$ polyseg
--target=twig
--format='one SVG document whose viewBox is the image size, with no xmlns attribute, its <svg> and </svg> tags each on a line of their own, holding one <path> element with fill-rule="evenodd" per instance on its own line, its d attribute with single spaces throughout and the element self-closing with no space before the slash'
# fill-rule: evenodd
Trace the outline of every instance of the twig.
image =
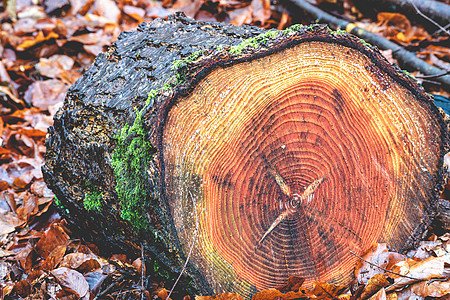
<svg viewBox="0 0 450 300">
<path fill-rule="evenodd" d="M 431 34 L 431 36 L 434 36 L 438 34 L 443 31 L 442 29 L 438 29 L 438 30 Z M 446 30 L 450 28 L 450 23 L 448 24 L 442 28 L 445 30 Z"/>
<path fill-rule="evenodd" d="M 391 49 L 394 57 L 398 60 L 401 65 L 406 68 L 417 70 L 426 75 L 434 75 L 441 74 L 443 70 L 433 66 L 422 60 L 400 46 L 384 38 L 357 26 L 356 24 L 335 17 L 327 13 L 304 0 L 284 0 L 288 1 L 312 16 L 320 22 L 324 22 L 334 29 L 344 29 L 348 32 L 354 34 L 379 48 L 384 50 Z M 442 87 L 448 91 L 450 91 L 450 75 L 446 75 L 435 79 L 441 83 L 442 83 Z"/>
<path fill-rule="evenodd" d="M 415 76 L 416 78 L 425 79 L 431 79 L 436 78 L 450 74 L 450 71 L 446 71 L 440 74 L 432 75 L 419 75 Z"/>
<path fill-rule="evenodd" d="M 141 245 L 141 290 L 141 300 L 144 300 L 144 273 L 145 269 L 144 256 L 144 248 L 142 242 Z"/>
<path fill-rule="evenodd" d="M 95 297 L 94 300 L 96 300 L 100 298 L 105 295 L 115 286 L 116 286 L 116 282 L 111 283 L 105 290 L 104 290 Z"/>
<path fill-rule="evenodd" d="M 367 260 L 366 260 L 358 255 L 352 251 L 349 252 L 358 258 L 369 264 L 386 272 L 389 273 L 406 278 L 412 279 L 415 280 L 421 280 L 419 279 L 404 275 L 388 270 L 373 263 Z"/>
<path fill-rule="evenodd" d="M 169 299 L 176 286 L 182 275 L 186 269 L 188 263 L 193 250 L 194 246 L 196 243 L 198 232 L 198 219 L 195 200 L 190 191 L 188 191 L 193 203 L 193 208 L 195 215 L 196 227 L 194 236 L 192 244 L 189 251 L 188 255 L 181 271 L 173 286 L 168 295 L 166 299 L 167 300 Z"/>
<path fill-rule="evenodd" d="M 417 14 L 418 14 L 436 26 L 442 31 L 443 31 L 448 35 L 450 35 L 449 31 L 448 31 L 442 26 L 432 19 L 424 14 L 416 5 L 412 0 L 408 0 L 414 8 L 415 9 Z"/>
</svg>

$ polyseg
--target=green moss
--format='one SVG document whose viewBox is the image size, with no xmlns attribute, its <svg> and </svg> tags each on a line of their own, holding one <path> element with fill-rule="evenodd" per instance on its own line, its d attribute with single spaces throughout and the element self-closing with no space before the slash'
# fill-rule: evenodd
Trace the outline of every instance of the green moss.
<svg viewBox="0 0 450 300">
<path fill-rule="evenodd" d="M 54 201 L 55 205 L 61 210 L 59 211 L 63 211 L 68 214 L 69 214 L 69 210 L 66 208 L 64 206 L 60 200 L 55 196 Z"/>
<path fill-rule="evenodd" d="M 260 45 L 262 44 L 266 44 L 268 41 L 273 39 L 277 37 L 280 33 L 280 31 L 272 30 L 271 30 L 252 38 L 247 39 L 243 41 L 239 44 L 231 47 L 229 52 L 232 54 L 241 54 L 245 49 L 250 48 L 256 48 Z"/>
<path fill-rule="evenodd" d="M 83 203 L 86 210 L 90 211 L 91 210 L 95 210 L 100 211 L 101 209 L 101 203 L 102 193 L 100 192 L 95 188 L 93 190 L 86 193 L 85 196 Z"/>
<path fill-rule="evenodd" d="M 116 180 L 116 191 L 120 200 L 121 210 L 121 217 L 130 222 L 133 227 L 138 230 L 146 228 L 149 224 L 146 212 L 150 199 L 148 194 L 147 179 L 146 173 L 153 154 L 155 152 L 152 146 L 148 141 L 147 134 L 143 126 L 142 114 L 146 107 L 137 112 L 135 120 L 132 126 L 125 125 L 115 137 L 117 141 L 117 147 L 112 155 L 112 164 Z M 157 93 L 153 93 L 153 98 L 156 94 Z"/>
<path fill-rule="evenodd" d="M 342 34 L 340 35 L 345 35 L 348 33 L 344 30 L 339 29 L 335 31 L 331 31 L 332 34 L 337 34 L 335 35 Z"/>
<path fill-rule="evenodd" d="M 203 55 L 206 50 L 207 49 L 203 49 L 194 52 L 185 58 L 184 59 L 173 61 L 171 69 L 174 70 L 178 70 L 185 65 L 196 60 L 201 56 Z"/>
<path fill-rule="evenodd" d="M 165 268 L 160 266 L 156 260 L 153 263 L 153 270 L 155 274 L 160 276 L 161 278 L 170 279 L 170 274 L 168 272 Z"/>
<path fill-rule="evenodd" d="M 403 70 L 404 73 L 409 77 L 415 80 L 415 78 L 411 73 L 406 70 Z"/>
<path fill-rule="evenodd" d="M 58 199 L 55 195 L 54 200 L 55 205 L 62 209 L 64 208 L 64 207 L 59 199 Z"/>
</svg>

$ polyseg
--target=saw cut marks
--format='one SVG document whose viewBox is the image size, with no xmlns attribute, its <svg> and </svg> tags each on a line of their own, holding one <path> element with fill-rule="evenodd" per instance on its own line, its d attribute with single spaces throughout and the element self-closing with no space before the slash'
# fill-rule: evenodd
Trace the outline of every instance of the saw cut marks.
<svg viewBox="0 0 450 300">
<path fill-rule="evenodd" d="M 428 206 L 432 198 L 432 176 L 437 172 L 442 141 L 438 138 L 441 128 L 426 102 L 420 101 L 410 92 L 377 67 L 369 58 L 357 50 L 337 44 L 316 41 L 303 43 L 278 53 L 228 67 L 215 69 L 202 79 L 189 95 L 180 99 L 169 112 L 163 134 L 164 187 L 177 232 L 185 253 L 189 251 L 196 229 L 195 212 L 199 222 L 198 238 L 190 260 L 201 272 L 216 293 L 235 291 L 247 296 L 256 291 L 281 285 L 289 276 L 304 277 L 308 286 L 314 281 L 347 282 L 357 259 L 351 252 L 361 255 L 375 242 L 385 242 L 399 248 L 409 236 L 424 214 L 420 207 Z"/>
</svg>

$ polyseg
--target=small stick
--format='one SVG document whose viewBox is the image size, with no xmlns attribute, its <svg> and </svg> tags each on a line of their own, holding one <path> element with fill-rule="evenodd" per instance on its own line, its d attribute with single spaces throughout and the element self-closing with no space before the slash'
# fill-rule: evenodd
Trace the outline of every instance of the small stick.
<svg viewBox="0 0 450 300">
<path fill-rule="evenodd" d="M 425 79 L 430 79 L 437 78 L 443 76 L 448 75 L 450 74 L 450 70 L 448 71 L 444 71 L 443 73 L 434 75 L 419 75 L 415 76 L 416 78 Z"/>
<path fill-rule="evenodd" d="M 443 27 L 435 21 L 429 17 L 427 16 L 423 13 L 419 9 L 412 0 L 408 0 L 412 5 L 416 11 L 417 15 L 418 14 L 436 26 L 442 31 L 443 31 L 448 35 L 450 35 L 449 31 L 448 31 Z"/>
<path fill-rule="evenodd" d="M 371 262 L 366 260 L 358 255 L 352 251 L 350 249 L 350 253 L 357 257 L 358 258 L 369 264 L 386 272 L 389 273 L 400 276 L 402 277 L 411 279 L 416 280 L 421 280 L 419 279 L 404 275 L 388 270 L 375 264 Z"/>
<path fill-rule="evenodd" d="M 141 245 L 141 278 L 141 289 L 142 287 L 141 296 L 141 300 L 145 299 L 144 298 L 144 271 L 145 267 L 144 256 L 144 248 L 142 242 Z"/>
</svg>

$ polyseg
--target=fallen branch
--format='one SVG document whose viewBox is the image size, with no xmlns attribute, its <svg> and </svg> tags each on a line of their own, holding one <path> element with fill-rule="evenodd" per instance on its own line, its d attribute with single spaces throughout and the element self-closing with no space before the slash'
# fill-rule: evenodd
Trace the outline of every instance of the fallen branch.
<svg viewBox="0 0 450 300">
<path fill-rule="evenodd" d="M 450 19 L 450 6 L 442 2 L 431 0 L 364 0 L 359 2 L 359 6 L 360 5 L 368 6 L 382 9 L 384 11 L 388 10 L 398 12 L 404 12 L 410 15 L 416 15 L 418 14 L 427 19 L 431 18 L 439 24 L 444 26 L 448 24 Z M 358 0 L 356 3 L 358 4 Z"/>
<path fill-rule="evenodd" d="M 377 35 L 359 27 L 354 23 L 340 19 L 329 14 L 303 0 L 287 0 L 292 4 L 311 15 L 319 22 L 324 22 L 334 29 L 344 29 L 348 32 L 353 34 L 376 46 L 381 49 L 386 50 L 391 49 L 394 58 L 396 58 L 400 65 L 404 68 L 412 70 L 417 70 L 427 76 L 437 76 L 441 74 L 445 71 L 431 65 L 417 57 L 412 53 L 406 50 L 402 47 L 394 43 L 383 37 Z M 445 76 L 437 77 L 434 79 L 443 85 L 442 86 L 445 90 L 450 91 L 450 75 Z"/>
</svg>

